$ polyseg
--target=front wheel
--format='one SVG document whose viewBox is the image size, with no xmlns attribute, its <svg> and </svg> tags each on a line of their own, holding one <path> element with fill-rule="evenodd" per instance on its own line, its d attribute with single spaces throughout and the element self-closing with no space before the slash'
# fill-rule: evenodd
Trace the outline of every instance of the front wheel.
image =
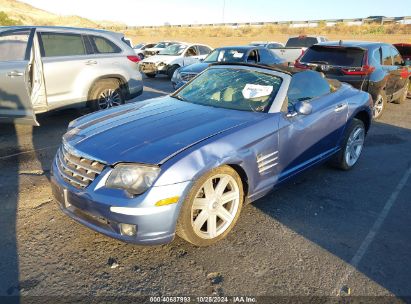
<svg viewBox="0 0 411 304">
<path fill-rule="evenodd" d="M 177 235 L 189 242 L 197 246 L 208 246 L 213 244 L 226 237 L 235 225 L 241 212 L 244 198 L 243 187 L 241 179 L 235 170 L 228 166 L 223 166 L 212 170 L 204 175 L 195 182 L 183 204 L 177 226 Z"/>
<path fill-rule="evenodd" d="M 352 122 L 346 131 L 343 141 L 341 150 L 339 152 L 335 157 L 332 163 L 337 168 L 344 170 L 348 170 L 352 168 L 357 162 L 360 157 L 363 147 L 366 133 L 365 129 L 364 124 L 361 120 L 353 118 Z"/>
</svg>

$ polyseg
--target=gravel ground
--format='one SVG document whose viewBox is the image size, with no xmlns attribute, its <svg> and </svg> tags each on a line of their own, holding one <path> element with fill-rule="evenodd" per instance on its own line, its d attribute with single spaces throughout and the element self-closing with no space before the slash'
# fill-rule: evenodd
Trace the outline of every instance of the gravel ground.
<svg viewBox="0 0 411 304">
<path fill-rule="evenodd" d="M 308 172 L 244 209 L 238 224 L 226 239 L 214 246 L 206 248 L 197 248 L 177 238 L 171 244 L 153 247 L 143 247 L 122 243 L 91 231 L 62 214 L 52 197 L 49 182 L 50 164 L 69 121 L 78 115 L 76 111 L 63 111 L 40 117 L 41 127 L 2 125 L 0 129 L 0 200 L 2 209 L 0 216 L 0 295 L 43 296 L 99 296 L 180 295 L 331 296 L 339 292 L 359 296 L 397 296 L 404 302 L 410 301 L 411 291 L 411 186 L 410 170 L 411 166 L 411 99 L 402 105 L 389 104 L 382 120 L 372 126 L 361 159 L 353 171 L 343 172 L 322 166 Z M 160 96 L 172 91 L 171 83 L 163 77 L 145 80 L 145 92 L 138 100 Z"/>
</svg>

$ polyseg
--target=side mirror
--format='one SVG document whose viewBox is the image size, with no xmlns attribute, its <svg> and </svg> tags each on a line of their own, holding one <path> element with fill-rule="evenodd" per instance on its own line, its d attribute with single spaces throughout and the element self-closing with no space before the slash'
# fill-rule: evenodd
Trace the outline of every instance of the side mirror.
<svg viewBox="0 0 411 304">
<path fill-rule="evenodd" d="M 200 58 L 199 61 L 202 62 L 204 61 L 204 58 Z"/>
<path fill-rule="evenodd" d="M 312 113 L 312 105 L 308 102 L 304 101 L 300 101 L 296 103 L 294 107 L 297 113 L 303 115 L 308 115 Z"/>
</svg>

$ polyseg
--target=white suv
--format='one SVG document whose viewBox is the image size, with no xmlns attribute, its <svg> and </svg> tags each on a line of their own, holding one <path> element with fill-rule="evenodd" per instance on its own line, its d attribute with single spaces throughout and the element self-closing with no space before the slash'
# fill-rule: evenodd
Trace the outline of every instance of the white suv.
<svg viewBox="0 0 411 304">
<path fill-rule="evenodd" d="M 196 63 L 205 58 L 213 49 L 207 45 L 197 44 L 180 43 L 171 45 L 159 52 L 159 54 L 145 59 L 140 62 L 140 70 L 148 77 L 152 78 L 159 74 L 165 74 L 171 79 L 175 70 L 181 67 Z"/>
<path fill-rule="evenodd" d="M 143 90 L 142 76 L 138 69 L 139 58 L 127 44 L 122 34 L 107 31 L 76 28 L 54 27 L 15 26 L 17 27 L 0 27 L 0 122 L 17 122 L 38 125 L 35 114 L 61 108 L 88 106 L 94 110 L 104 109 L 125 103 L 125 101 L 141 94 Z"/>
</svg>

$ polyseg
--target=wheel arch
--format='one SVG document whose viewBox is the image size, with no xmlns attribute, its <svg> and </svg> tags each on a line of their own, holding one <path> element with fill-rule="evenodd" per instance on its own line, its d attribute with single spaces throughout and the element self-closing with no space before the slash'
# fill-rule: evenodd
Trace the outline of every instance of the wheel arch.
<svg viewBox="0 0 411 304">
<path fill-rule="evenodd" d="M 244 194 L 244 198 L 246 198 L 248 196 L 249 186 L 248 180 L 248 176 L 246 172 L 242 166 L 238 164 L 225 164 L 228 166 L 232 168 L 233 170 L 237 172 L 237 173 L 240 177 L 242 182 Z"/>
<path fill-rule="evenodd" d="M 104 75 L 94 79 L 89 86 L 87 93 L 87 100 L 89 103 L 90 99 L 90 94 L 93 88 L 99 81 L 106 80 L 110 80 L 112 79 L 118 81 L 120 85 L 120 87 L 125 97 L 126 96 L 127 96 L 129 92 L 128 87 L 128 83 L 127 81 L 122 75 L 118 74 L 108 74 Z"/>
<path fill-rule="evenodd" d="M 369 114 L 366 110 L 360 110 L 360 111 L 356 113 L 353 117 L 354 118 L 361 120 L 364 124 L 366 132 L 368 132 L 369 129 L 371 124 L 371 118 Z"/>
</svg>

